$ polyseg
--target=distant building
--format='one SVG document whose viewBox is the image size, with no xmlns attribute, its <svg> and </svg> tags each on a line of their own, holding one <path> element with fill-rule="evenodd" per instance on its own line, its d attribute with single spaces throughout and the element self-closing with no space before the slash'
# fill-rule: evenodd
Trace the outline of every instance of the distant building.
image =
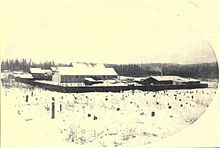
<svg viewBox="0 0 220 148">
<path fill-rule="evenodd" d="M 200 80 L 189 78 L 185 78 L 177 76 L 150 76 L 150 77 L 133 80 L 143 85 L 170 85 L 187 84 L 199 84 L 200 82 Z"/>
<path fill-rule="evenodd" d="M 52 71 L 48 69 L 34 68 L 30 68 L 29 72 L 32 76 L 34 79 L 39 80 L 51 80 L 52 78 Z"/>
<path fill-rule="evenodd" d="M 87 78 L 91 78 L 94 80 L 104 80 L 117 78 L 117 74 L 115 70 L 112 68 L 104 68 L 106 67 L 102 64 L 94 64 L 82 63 L 73 64 L 73 67 L 57 67 L 57 69 L 55 73 L 52 78 L 53 81 L 56 82 L 63 83 L 82 82 L 87 81 L 92 79 L 84 79 Z"/>
</svg>

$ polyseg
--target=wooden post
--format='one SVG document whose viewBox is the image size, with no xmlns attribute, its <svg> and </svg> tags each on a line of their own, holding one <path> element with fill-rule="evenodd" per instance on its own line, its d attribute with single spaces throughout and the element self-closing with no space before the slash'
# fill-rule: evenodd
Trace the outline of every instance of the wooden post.
<svg viewBox="0 0 220 148">
<path fill-rule="evenodd" d="M 26 95 L 26 102 L 28 102 L 28 95 Z"/>
<path fill-rule="evenodd" d="M 60 112 L 62 112 L 62 104 L 60 104 Z"/>
<path fill-rule="evenodd" d="M 51 118 L 54 119 L 55 117 L 55 100 L 53 96 L 52 99 L 52 108 L 51 111 L 52 113 L 51 116 L 52 114 Z"/>
<path fill-rule="evenodd" d="M 60 112 L 62 112 L 62 103 L 63 95 L 60 100 Z"/>
<path fill-rule="evenodd" d="M 151 112 L 151 116 L 154 117 L 155 116 L 155 112 Z"/>
<path fill-rule="evenodd" d="M 60 112 L 62 112 L 62 103 L 60 103 Z"/>
</svg>

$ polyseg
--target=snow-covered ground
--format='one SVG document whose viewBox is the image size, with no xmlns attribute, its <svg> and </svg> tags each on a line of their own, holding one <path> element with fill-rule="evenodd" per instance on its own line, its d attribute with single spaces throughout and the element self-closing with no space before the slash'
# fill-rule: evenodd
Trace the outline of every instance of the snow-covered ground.
<svg viewBox="0 0 220 148">
<path fill-rule="evenodd" d="M 1 92 L 2 134 L 2 147 L 46 147 L 57 146 L 58 142 L 62 147 L 73 146 L 88 146 L 92 145 L 98 147 L 132 146 L 132 144 L 143 146 L 157 141 L 174 134 L 197 120 L 207 108 L 212 100 L 216 92 L 216 88 L 197 89 L 189 90 L 173 90 L 153 92 L 151 91 L 126 91 L 122 93 L 105 93 L 101 92 L 79 93 L 62 93 L 49 91 L 37 88 L 31 88 L 24 84 L 17 83 L 9 88 L 2 87 Z M 55 118 L 51 119 L 52 113 L 52 97 L 55 101 Z"/>
</svg>

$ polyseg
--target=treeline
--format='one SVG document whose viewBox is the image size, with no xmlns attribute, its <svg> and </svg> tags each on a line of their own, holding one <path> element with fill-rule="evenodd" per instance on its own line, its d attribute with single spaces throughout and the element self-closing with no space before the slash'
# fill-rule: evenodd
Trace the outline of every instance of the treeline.
<svg viewBox="0 0 220 148">
<path fill-rule="evenodd" d="M 178 76 L 195 78 L 214 79 L 218 79 L 219 77 L 219 71 L 217 62 L 215 62 L 213 63 L 191 64 L 185 64 L 187 65 L 181 64 L 174 64 L 160 63 L 140 64 L 121 64 L 123 65 L 108 64 L 105 66 L 109 67 L 113 67 L 119 75 L 127 76 L 131 76 L 140 77 L 152 75 L 174 75 Z"/>
<path fill-rule="evenodd" d="M 174 65 L 176 64 L 170 65 L 164 65 L 162 68 L 163 74 L 166 75 L 171 75 L 175 74 L 184 77 L 201 78 L 219 79 L 219 68 L 217 62 L 215 63 L 207 63 L 199 64 L 181 65 Z"/>
<path fill-rule="evenodd" d="M 160 63 L 138 64 L 120 64 L 122 65 L 114 64 L 105 64 L 106 67 L 113 67 L 119 75 L 126 76 L 130 76 L 141 77 L 153 75 L 173 75 L 185 77 L 199 78 L 210 79 L 218 79 L 219 71 L 217 62 L 212 63 L 192 64 L 182 65 L 184 64 L 174 64 Z M 37 63 L 31 60 L 28 60 L 24 59 L 20 60 L 16 59 L 17 60 L 5 60 L 1 62 L 1 71 L 5 70 L 9 70 L 13 71 L 22 70 L 26 72 L 28 72 L 30 67 L 40 67 L 44 69 L 49 69 L 50 67 L 59 66 L 70 66 L 73 64 L 64 64 L 58 63 L 58 64 L 53 61 L 47 61 L 39 63 Z"/>
<path fill-rule="evenodd" d="M 20 70 L 24 70 L 22 71 L 28 72 L 31 67 L 37 67 L 35 68 L 40 67 L 44 69 L 49 69 L 50 67 L 59 66 L 57 65 L 62 66 L 66 66 L 66 64 L 55 64 L 55 62 L 53 61 L 48 61 L 37 63 L 31 60 L 24 59 L 20 60 L 16 59 L 15 60 L 11 59 L 12 60 L 5 60 L 1 62 L 1 71 L 6 70 L 15 71 Z"/>
<path fill-rule="evenodd" d="M 161 69 L 156 66 L 157 67 L 155 67 L 150 64 L 127 64 L 117 65 L 107 64 L 105 66 L 107 67 L 111 67 L 115 69 L 115 70 L 118 74 L 123 76 L 127 76 L 142 77 L 152 75 L 163 75 L 163 73 Z"/>
</svg>

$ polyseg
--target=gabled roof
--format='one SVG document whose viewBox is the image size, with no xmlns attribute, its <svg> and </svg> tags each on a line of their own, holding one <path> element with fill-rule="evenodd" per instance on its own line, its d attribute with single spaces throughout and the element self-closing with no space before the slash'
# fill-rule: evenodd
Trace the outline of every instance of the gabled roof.
<svg viewBox="0 0 220 148">
<path fill-rule="evenodd" d="M 51 70 L 49 70 L 38 68 L 30 68 L 30 73 L 35 73 L 42 74 L 47 73 L 51 73 Z"/>
<path fill-rule="evenodd" d="M 50 70 L 52 71 L 56 71 L 58 69 L 55 67 L 51 67 Z"/>
<path fill-rule="evenodd" d="M 98 63 L 92 63 L 78 62 L 74 62 L 76 63 L 71 63 L 72 65 L 72 67 L 88 68 L 105 68 L 104 64 Z"/>
<path fill-rule="evenodd" d="M 96 67 L 58 67 L 57 70 L 61 75 L 86 75 L 84 76 L 88 75 L 91 76 L 106 75 L 106 76 L 111 75 L 117 75 L 116 71 L 112 68 L 98 67 L 100 68 Z"/>
</svg>

